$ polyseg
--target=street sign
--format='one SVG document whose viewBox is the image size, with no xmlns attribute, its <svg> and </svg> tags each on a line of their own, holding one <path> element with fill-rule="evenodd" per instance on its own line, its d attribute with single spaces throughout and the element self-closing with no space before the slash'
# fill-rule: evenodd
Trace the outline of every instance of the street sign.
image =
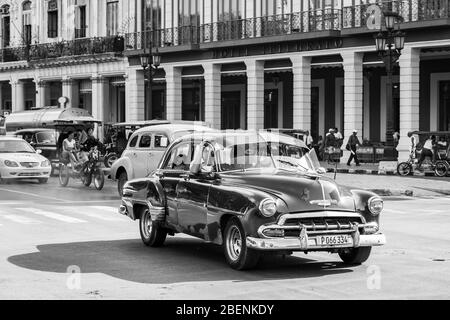
<svg viewBox="0 0 450 320">
<path fill-rule="evenodd" d="M 382 11 L 381 9 L 378 5 L 374 4 L 368 7 L 366 13 L 367 18 L 366 25 L 369 30 L 374 30 L 379 29 L 381 28 L 382 16 Z"/>
</svg>

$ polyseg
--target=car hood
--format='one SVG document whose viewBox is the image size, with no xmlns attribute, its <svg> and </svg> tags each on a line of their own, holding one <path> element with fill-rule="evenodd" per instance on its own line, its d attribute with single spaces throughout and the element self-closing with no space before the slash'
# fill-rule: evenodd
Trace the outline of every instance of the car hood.
<svg viewBox="0 0 450 320">
<path fill-rule="evenodd" d="M 47 159 L 42 156 L 34 153 L 0 153 L 0 160 L 6 160 L 20 162 L 41 162 L 46 160 Z"/>
<path fill-rule="evenodd" d="M 251 187 L 268 193 L 283 200 L 291 213 L 329 210 L 332 211 L 349 211 L 354 212 L 356 209 L 354 200 L 351 193 L 344 188 L 338 186 L 333 180 L 323 177 L 318 177 L 309 176 L 291 171 L 276 169 L 270 172 L 252 172 L 252 171 L 222 174 L 222 184 L 227 185 L 247 188 Z"/>
</svg>

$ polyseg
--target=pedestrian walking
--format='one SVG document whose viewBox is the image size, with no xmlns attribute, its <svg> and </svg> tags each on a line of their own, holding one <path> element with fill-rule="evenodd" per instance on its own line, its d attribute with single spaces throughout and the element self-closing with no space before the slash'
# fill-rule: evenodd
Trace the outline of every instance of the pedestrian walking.
<svg viewBox="0 0 450 320">
<path fill-rule="evenodd" d="M 347 162 L 347 165 L 350 166 L 352 161 L 354 160 L 356 164 L 356 166 L 360 166 L 359 159 L 358 159 L 356 151 L 357 151 L 357 146 L 361 145 L 361 144 L 358 137 L 357 136 L 358 131 L 356 130 L 354 130 L 352 135 L 350 137 L 346 146 L 346 149 L 351 152 L 350 156 Z"/>
<path fill-rule="evenodd" d="M 336 143 L 336 139 L 334 133 L 334 129 L 329 129 L 329 131 L 325 138 L 325 143 L 324 141 L 325 149 L 325 156 L 324 161 L 325 159 L 329 165 L 333 160 L 333 156 L 335 152 Z"/>
<path fill-rule="evenodd" d="M 303 137 L 303 140 L 307 147 L 310 149 L 312 148 L 314 140 L 313 140 L 312 136 L 311 136 L 309 131 L 306 131 Z"/>
<path fill-rule="evenodd" d="M 334 134 L 336 139 L 336 143 L 338 148 L 341 148 L 343 144 L 343 136 L 339 130 L 338 128 L 334 128 Z"/>
<path fill-rule="evenodd" d="M 412 132 L 408 132 L 408 134 L 407 135 L 410 140 L 410 154 L 411 154 L 413 159 L 417 158 L 416 157 L 416 153 L 417 145 L 419 142 L 419 138 L 417 134 L 413 134 Z"/>
</svg>

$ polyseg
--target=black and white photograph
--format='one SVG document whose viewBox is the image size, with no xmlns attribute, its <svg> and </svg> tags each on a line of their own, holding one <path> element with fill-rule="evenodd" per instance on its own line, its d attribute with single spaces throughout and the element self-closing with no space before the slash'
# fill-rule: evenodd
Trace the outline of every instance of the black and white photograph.
<svg viewBox="0 0 450 320">
<path fill-rule="evenodd" d="M 272 317 L 281 312 L 283 300 L 300 312 L 302 300 L 363 300 L 450 300 L 450 0 L 0 0 L 0 301 L 110 301 L 173 302 L 164 312 L 179 319 Z M 364 313 L 377 312 L 375 306 Z"/>
</svg>

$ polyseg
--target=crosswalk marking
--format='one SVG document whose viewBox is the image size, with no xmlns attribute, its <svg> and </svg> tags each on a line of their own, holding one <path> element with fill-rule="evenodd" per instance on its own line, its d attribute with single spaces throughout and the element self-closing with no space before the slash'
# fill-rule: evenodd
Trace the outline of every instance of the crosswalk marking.
<svg viewBox="0 0 450 320">
<path fill-rule="evenodd" d="M 17 215 L 2 215 L 3 218 L 17 223 L 29 225 L 38 224 L 42 223 L 38 221 L 33 219 Z"/>
<path fill-rule="evenodd" d="M 48 218 L 57 220 L 69 223 L 87 223 L 87 221 L 80 219 L 71 217 L 56 213 L 48 211 L 46 211 L 34 208 L 15 208 L 18 210 L 25 212 L 31 213 L 37 215 L 43 216 Z"/>
<path fill-rule="evenodd" d="M 120 218 L 116 212 L 116 209 L 111 207 L 97 206 L 80 206 L 82 207 L 77 207 L 77 212 L 75 213 L 79 214 L 93 218 L 105 221 L 122 221 L 121 216 Z M 62 207 L 58 207 L 58 210 L 60 210 L 64 212 L 68 212 L 72 208 Z M 112 212 L 116 213 L 113 216 Z"/>
</svg>

